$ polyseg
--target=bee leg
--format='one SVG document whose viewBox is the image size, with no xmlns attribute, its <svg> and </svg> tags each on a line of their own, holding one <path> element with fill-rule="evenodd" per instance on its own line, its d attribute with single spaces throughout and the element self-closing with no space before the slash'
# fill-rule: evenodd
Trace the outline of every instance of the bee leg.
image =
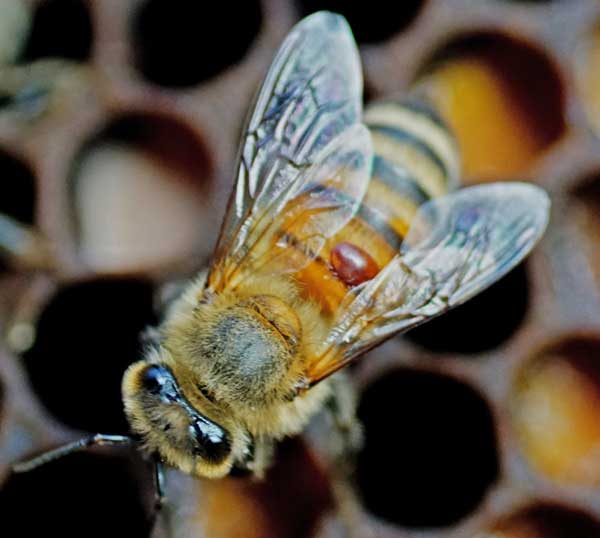
<svg viewBox="0 0 600 538">
<path fill-rule="evenodd" d="M 247 464 L 248 467 L 256 478 L 260 479 L 264 478 L 266 472 L 273 460 L 274 450 L 274 444 L 272 441 L 264 439 L 256 439 L 254 443 L 253 460 Z"/>
<path fill-rule="evenodd" d="M 362 448 L 363 437 L 362 426 L 356 417 L 356 410 L 357 404 L 355 391 L 347 375 L 342 371 L 331 378 L 332 395 L 326 405 L 335 428 L 337 435 L 333 437 L 331 451 L 338 463 L 345 462 L 344 466 L 351 471 L 356 453 Z"/>
<path fill-rule="evenodd" d="M 332 395 L 327 404 L 327 409 L 333 422 L 335 435 L 331 439 L 331 454 L 330 471 L 332 490 L 339 518 L 345 528 L 347 536 L 351 538 L 368 538 L 375 536 L 373 532 L 361 519 L 360 515 L 362 511 L 359 499 L 351 482 L 354 473 L 356 453 L 362 448 L 363 438 L 362 426 L 356 417 L 356 395 L 348 377 L 344 372 L 340 372 L 331 378 Z"/>
<path fill-rule="evenodd" d="M 166 499 L 164 491 L 165 482 L 165 478 L 164 467 L 160 459 L 156 458 L 154 460 L 154 485 L 155 489 L 154 494 L 155 494 L 154 501 L 154 509 L 155 513 L 159 513 L 162 509 Z"/>
</svg>

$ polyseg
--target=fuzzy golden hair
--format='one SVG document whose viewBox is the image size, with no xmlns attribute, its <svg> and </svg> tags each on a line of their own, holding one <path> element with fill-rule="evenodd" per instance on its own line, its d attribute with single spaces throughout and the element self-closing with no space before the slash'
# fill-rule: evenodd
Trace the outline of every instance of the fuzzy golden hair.
<svg viewBox="0 0 600 538">
<path fill-rule="evenodd" d="M 210 477 L 225 476 L 236 462 L 247 460 L 251 441 L 275 440 L 300 432 L 312 415 L 319 410 L 330 393 L 329 384 L 325 382 L 297 397 L 296 386 L 303 381 L 306 359 L 328 328 L 319 326 L 318 306 L 302 297 L 294 281 L 283 278 L 253 278 L 235 290 L 207 297 L 204 289 L 207 276 L 201 274 L 169 309 L 160 330 L 161 337 L 158 346 L 148 351 L 145 359 L 131 366 L 123 377 L 123 394 L 126 412 L 133 430 L 141 436 L 146 450 L 159 453 L 168 463 L 188 473 Z M 141 377 L 149 364 L 161 364 L 170 370 L 186 399 L 195 410 L 227 431 L 231 439 L 231 453 L 226 459 L 216 464 L 190 454 L 186 436 L 188 416 L 166 405 L 151 405 L 145 397 Z M 163 431 L 157 425 L 164 424 L 168 431 Z"/>
</svg>

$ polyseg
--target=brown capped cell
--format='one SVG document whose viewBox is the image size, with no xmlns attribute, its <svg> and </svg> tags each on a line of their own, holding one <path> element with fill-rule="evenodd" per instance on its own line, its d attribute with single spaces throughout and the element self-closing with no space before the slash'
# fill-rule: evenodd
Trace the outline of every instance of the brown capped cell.
<svg viewBox="0 0 600 538">
<path fill-rule="evenodd" d="M 460 147 L 465 178 L 468 182 L 493 181 L 528 173 L 539 158 L 559 140 L 565 131 L 565 102 L 563 82 L 557 67 L 543 49 L 532 42 L 500 33 L 479 31 L 453 38 L 435 52 L 425 64 L 418 82 L 427 87 L 433 100 L 455 133 Z"/>
<path fill-rule="evenodd" d="M 129 113 L 115 118 L 83 147 L 75 161 L 70 177 L 70 198 L 75 239 L 79 256 L 85 266 L 99 272 L 126 273 L 150 271 L 177 263 L 185 264 L 207 255 L 217 227 L 206 228 L 211 218 L 207 199 L 212 176 L 211 162 L 201 137 L 189 127 L 173 118 L 153 114 Z"/>
<path fill-rule="evenodd" d="M 531 357 L 522 367 L 515 378 L 511 398 L 511 414 L 514 430 L 521 450 L 532 467 L 553 480 L 564 483 L 588 485 L 600 484 L 600 423 L 598 419 L 600 412 L 600 338 L 596 335 L 574 335 L 550 344 Z"/>
</svg>

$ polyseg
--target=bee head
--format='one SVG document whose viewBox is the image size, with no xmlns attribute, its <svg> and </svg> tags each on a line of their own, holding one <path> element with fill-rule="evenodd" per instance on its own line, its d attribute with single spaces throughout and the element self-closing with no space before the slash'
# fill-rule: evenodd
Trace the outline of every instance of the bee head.
<svg viewBox="0 0 600 538">
<path fill-rule="evenodd" d="M 229 472 L 235 460 L 235 453 L 244 452 L 247 446 L 242 435 L 233 436 L 230 430 L 209 417 L 205 409 L 199 410 L 197 400 L 194 406 L 185 395 L 175 376 L 169 367 L 163 364 L 141 361 L 132 365 L 125 374 L 123 381 L 123 395 L 126 413 L 133 431 L 141 436 L 144 449 L 152 453 L 156 453 L 169 464 L 189 474 L 212 477 L 224 476 Z"/>
</svg>

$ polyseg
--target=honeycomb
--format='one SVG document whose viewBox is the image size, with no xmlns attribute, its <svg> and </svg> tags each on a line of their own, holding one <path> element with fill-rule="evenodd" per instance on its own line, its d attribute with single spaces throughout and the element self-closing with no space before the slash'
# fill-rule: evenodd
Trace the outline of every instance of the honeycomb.
<svg viewBox="0 0 600 538">
<path fill-rule="evenodd" d="M 0 210 L 33 234 L 26 250 L 2 264 L 0 289 L 0 526 L 29 536 L 42 526 L 49 535 L 76 535 L 336 538 L 349 535 L 388 538 L 600 538 L 600 4 L 594 0 L 408 0 L 403 2 L 320 0 L 248 0 L 238 3 L 173 0 L 3 0 L 0 13 Z M 321 8 L 343 13 L 352 25 L 363 58 L 366 102 L 425 85 L 455 132 L 462 152 L 465 184 L 504 180 L 530 181 L 544 187 L 554 200 L 551 221 L 544 239 L 528 259 L 495 285 L 463 306 L 374 350 L 350 371 L 358 392 L 366 442 L 348 478 L 357 501 L 344 516 L 334 509 L 335 482 L 327 462 L 327 421 L 319 417 L 303 437 L 281 443 L 275 464 L 264 483 L 237 476 L 218 481 L 193 480 L 171 469 L 167 474 L 168 506 L 154 519 L 151 467 L 133 450 L 99 449 L 71 456 L 22 475 L 11 474 L 9 463 L 91 432 L 126 433 L 120 397 L 121 372 L 140 355 L 139 331 L 156 320 L 156 306 L 177 282 L 208 262 L 234 175 L 235 155 L 246 111 L 276 49 L 291 26 L 304 15 Z"/>
</svg>

